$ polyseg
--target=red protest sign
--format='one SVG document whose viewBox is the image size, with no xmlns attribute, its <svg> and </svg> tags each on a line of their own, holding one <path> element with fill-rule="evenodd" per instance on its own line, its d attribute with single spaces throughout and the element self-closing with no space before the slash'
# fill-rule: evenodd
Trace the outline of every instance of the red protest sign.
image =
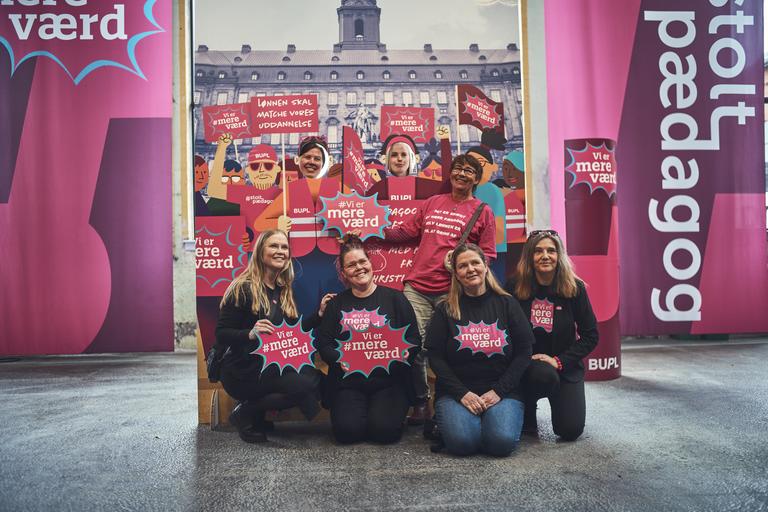
<svg viewBox="0 0 768 512">
<path fill-rule="evenodd" d="M 371 197 L 363 197 L 353 191 L 350 195 L 338 193 L 332 198 L 320 197 L 324 208 L 318 214 L 324 223 L 323 230 L 336 229 L 343 235 L 354 229 L 359 229 L 361 233 L 360 237 L 363 241 L 371 237 L 383 238 L 383 229 L 391 224 L 389 220 L 389 208 L 378 203 L 375 195 Z"/>
<path fill-rule="evenodd" d="M 382 368 L 389 374 L 391 364 L 396 361 L 408 364 L 407 360 L 410 348 L 414 346 L 405 340 L 406 327 L 395 329 L 387 323 L 382 326 L 375 326 L 371 323 L 366 330 L 350 329 L 351 335 L 348 340 L 337 340 L 339 344 L 337 351 L 340 355 L 338 361 L 345 373 L 344 378 L 356 372 L 368 377 L 375 368 Z"/>
<path fill-rule="evenodd" d="M 240 216 L 208 216 L 206 217 L 196 217 L 195 242 L 197 296 L 223 296 L 225 291 L 231 282 L 244 268 L 247 263 L 247 252 L 242 249 L 242 237 L 245 232 L 244 218 Z"/>
<path fill-rule="evenodd" d="M 416 144 L 424 144 L 430 139 L 434 137 L 434 108 L 411 107 L 381 106 L 381 114 L 380 139 L 384 140 L 392 134 L 403 134 L 408 135 L 413 139 Z"/>
<path fill-rule="evenodd" d="M 250 354 L 261 356 L 264 360 L 262 372 L 271 364 L 276 364 L 281 375 L 286 368 L 291 368 L 298 373 L 304 365 L 314 367 L 312 356 L 315 351 L 313 344 L 314 339 L 310 331 L 304 331 L 301 326 L 301 318 L 294 324 L 289 324 L 285 321 L 278 325 L 272 334 L 262 333 L 258 334 L 259 346 Z"/>
<path fill-rule="evenodd" d="M 362 144 L 358 135 L 353 128 L 344 125 L 343 130 L 343 170 L 344 184 L 351 189 L 363 194 L 373 185 L 373 181 L 368 171 L 365 160 Z"/>
<path fill-rule="evenodd" d="M 489 98 L 479 89 L 471 85 L 458 85 L 457 91 L 459 102 L 459 124 L 471 125 L 481 130 L 494 130 L 500 133 L 504 133 L 504 124 L 503 103 L 496 102 Z"/>
<path fill-rule="evenodd" d="M 307 95 L 259 96 L 251 98 L 250 109 L 253 126 L 252 130 L 254 134 L 285 133 L 317 133 L 319 123 L 317 94 Z"/>
<path fill-rule="evenodd" d="M 234 104 L 203 107 L 204 135 L 206 142 L 214 142 L 222 135 L 226 133 L 232 135 L 235 140 L 252 136 L 250 120 L 249 104 L 245 103 L 240 104 Z"/>
</svg>

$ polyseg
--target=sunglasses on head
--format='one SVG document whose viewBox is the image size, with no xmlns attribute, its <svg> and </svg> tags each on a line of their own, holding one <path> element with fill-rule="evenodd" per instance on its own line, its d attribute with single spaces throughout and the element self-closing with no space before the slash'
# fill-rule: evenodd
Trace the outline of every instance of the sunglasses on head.
<svg viewBox="0 0 768 512">
<path fill-rule="evenodd" d="M 529 233 L 528 238 L 529 239 L 542 235 L 546 235 L 556 237 L 560 238 L 559 237 L 559 235 L 557 231 L 553 230 L 534 230 Z"/>
</svg>

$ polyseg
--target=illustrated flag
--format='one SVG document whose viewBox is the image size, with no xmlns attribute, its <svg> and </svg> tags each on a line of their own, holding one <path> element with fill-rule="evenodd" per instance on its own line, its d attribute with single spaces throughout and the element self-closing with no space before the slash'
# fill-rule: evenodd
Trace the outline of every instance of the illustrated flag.
<svg viewBox="0 0 768 512">
<path fill-rule="evenodd" d="M 459 124 L 470 125 L 474 126 L 482 131 L 493 130 L 503 135 L 504 131 L 504 122 L 503 103 L 495 101 L 489 98 L 479 89 L 471 85 L 457 85 L 457 91 L 459 107 Z"/>
<path fill-rule="evenodd" d="M 344 125 L 343 130 L 343 181 L 346 186 L 360 194 L 364 194 L 373 184 L 373 180 L 368 172 L 365 162 L 365 158 L 362 144 L 358 135 L 353 128 Z"/>
</svg>

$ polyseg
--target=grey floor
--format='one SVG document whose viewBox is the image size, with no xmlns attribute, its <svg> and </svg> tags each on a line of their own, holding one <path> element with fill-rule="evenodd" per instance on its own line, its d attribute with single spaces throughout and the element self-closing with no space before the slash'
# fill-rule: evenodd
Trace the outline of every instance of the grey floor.
<svg viewBox="0 0 768 512">
<path fill-rule="evenodd" d="M 398 445 L 338 447 L 331 441 L 327 424 L 281 423 L 267 445 L 245 445 L 234 433 L 213 432 L 196 424 L 195 356 L 191 353 L 30 358 L 0 365 L 0 511 L 43 510 L 529 510 L 555 511 L 649 510 L 733 511 L 768 510 L 768 450 L 765 439 L 768 416 L 768 340 L 742 339 L 725 343 L 635 342 L 624 345 L 622 379 L 587 385 L 588 414 L 585 435 L 575 443 L 559 443 L 552 434 L 546 401 L 540 402 L 540 439 L 525 438 L 516 453 L 507 459 L 480 457 L 462 459 L 431 452 L 414 427 Z"/>
</svg>

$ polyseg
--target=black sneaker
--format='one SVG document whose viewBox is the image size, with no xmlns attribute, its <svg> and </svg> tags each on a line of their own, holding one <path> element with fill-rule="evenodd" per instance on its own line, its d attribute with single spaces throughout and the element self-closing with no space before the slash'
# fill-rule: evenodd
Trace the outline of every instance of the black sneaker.
<svg viewBox="0 0 768 512">
<path fill-rule="evenodd" d="M 245 401 L 238 404 L 231 412 L 229 418 L 229 423 L 236 427 L 240 438 L 245 442 L 250 443 L 262 443 L 268 441 L 264 431 L 264 412 L 255 410 Z"/>
</svg>

